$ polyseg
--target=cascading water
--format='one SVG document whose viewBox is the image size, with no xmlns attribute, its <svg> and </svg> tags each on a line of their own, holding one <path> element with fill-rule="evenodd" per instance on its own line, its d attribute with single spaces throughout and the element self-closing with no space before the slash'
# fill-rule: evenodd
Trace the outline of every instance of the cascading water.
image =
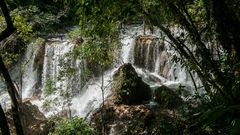
<svg viewBox="0 0 240 135">
<path fill-rule="evenodd" d="M 37 75 L 38 77 L 38 73 L 37 70 L 33 68 L 36 51 L 34 51 L 36 48 L 32 42 L 30 45 L 28 45 L 25 55 L 22 65 L 24 65 L 23 69 L 22 70 L 22 98 L 27 98 L 33 94 L 32 91 L 33 93 L 32 89 L 34 89 L 34 87 L 38 80 Z"/>
<path fill-rule="evenodd" d="M 123 45 L 122 52 L 124 63 L 132 63 L 140 76 L 142 77 L 145 82 L 152 86 L 161 85 L 165 85 L 174 88 L 176 88 L 181 85 L 184 86 L 193 94 L 193 81 L 188 72 L 180 63 L 173 62 L 174 55 L 178 55 L 170 45 L 167 38 L 160 31 L 156 31 L 155 33 L 142 36 L 143 27 L 129 27 L 128 30 L 124 32 L 122 40 Z M 196 74 L 193 74 L 193 78 L 197 85 L 197 86 L 201 86 L 201 82 L 198 78 Z M 180 32 L 176 29 L 173 29 L 176 35 Z"/>
<path fill-rule="evenodd" d="M 41 89 L 45 89 L 46 85 L 46 83 L 50 80 L 57 83 L 53 83 L 53 87 L 61 89 L 66 89 L 67 87 L 67 83 L 66 78 L 64 78 L 61 80 L 59 79 L 61 68 L 59 65 L 61 60 L 64 60 L 65 54 L 72 50 L 72 49 L 74 45 L 68 41 L 64 39 L 58 38 L 54 39 L 50 39 L 51 42 L 47 42 L 45 48 L 44 61 L 42 77 L 42 84 L 43 88 Z M 69 64 L 71 64 L 71 61 L 69 61 Z"/>
<path fill-rule="evenodd" d="M 41 76 L 41 92 L 46 88 L 49 80 L 51 80 L 53 87 L 59 90 L 67 90 L 73 93 L 71 99 L 71 103 L 70 107 L 73 114 L 83 117 L 90 115 L 93 111 L 101 106 L 102 100 L 102 96 L 101 85 L 103 85 L 105 98 L 107 98 L 111 93 L 112 74 L 118 69 L 114 68 L 104 72 L 103 77 L 92 78 L 86 83 L 82 85 L 81 78 L 81 72 L 80 67 L 82 63 L 81 60 L 66 57 L 66 54 L 73 50 L 74 46 L 69 40 L 61 37 L 48 39 L 45 45 L 43 58 L 43 64 Z M 138 36 L 143 34 L 143 27 L 135 27 L 131 26 L 123 31 L 121 37 L 122 47 L 120 51 L 120 55 L 117 59 L 123 63 L 132 63 L 138 73 L 143 79 L 146 82 L 152 87 L 163 85 L 175 88 L 181 84 L 190 88 L 188 89 L 193 89 L 192 81 L 187 71 L 183 68 L 181 68 L 181 64 L 172 62 L 172 58 L 175 53 L 167 42 L 164 42 L 162 34 L 158 31 L 147 38 L 142 38 Z M 28 74 L 23 76 L 23 97 L 30 97 L 34 95 L 34 84 L 39 81 L 39 72 L 34 71 L 34 60 L 30 60 L 26 72 Z M 61 71 L 65 67 L 61 64 L 62 62 L 78 70 L 71 76 L 63 75 Z M 43 102 L 46 95 L 42 94 L 40 100 L 31 101 L 42 108 Z M 44 114 L 49 115 L 54 114 L 61 111 L 62 106 L 58 106 L 56 110 L 49 110 Z M 118 67 L 121 65 L 116 63 L 113 67 Z M 32 59 L 36 59 L 34 53 Z M 59 93 L 57 93 L 53 96 L 57 97 Z M 145 41 L 139 41 L 141 40 L 147 40 Z M 197 79 L 196 75 L 194 79 Z"/>
</svg>

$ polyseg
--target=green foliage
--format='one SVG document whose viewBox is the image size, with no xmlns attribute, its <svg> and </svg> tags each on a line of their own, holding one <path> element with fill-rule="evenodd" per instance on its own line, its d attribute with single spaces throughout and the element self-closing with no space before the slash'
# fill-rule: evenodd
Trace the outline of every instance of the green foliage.
<svg viewBox="0 0 240 135">
<path fill-rule="evenodd" d="M 76 28 L 75 28 L 68 33 L 68 37 L 73 41 L 75 41 L 78 37 L 79 39 L 79 35 L 80 37 L 82 33 L 80 28 L 78 27 Z"/>
<path fill-rule="evenodd" d="M 30 6 L 19 7 L 11 11 L 11 16 L 14 18 L 18 17 L 17 18 L 17 19 L 15 23 L 21 23 L 18 25 L 23 27 L 22 25 L 27 23 L 27 26 L 31 26 L 34 31 L 40 31 L 38 30 L 43 29 L 46 31 L 47 28 L 48 30 L 48 27 L 54 24 L 60 23 L 59 22 L 60 20 L 58 19 L 64 15 L 64 11 L 60 11 L 58 14 L 54 14 L 50 12 L 46 11 L 42 11 L 38 6 L 34 5 L 28 5 Z M 19 17 L 20 15 L 21 17 L 20 19 Z M 25 21 L 26 19 L 27 21 L 27 22 Z M 22 30 L 21 28 L 20 30 Z M 18 22 L 19 21 L 21 22 Z"/>
<path fill-rule="evenodd" d="M 58 97 L 55 96 L 55 95 L 57 92 L 57 88 L 54 87 L 54 82 L 50 79 L 48 79 L 46 83 L 45 88 L 43 91 L 44 96 L 45 98 L 43 102 L 43 109 L 47 110 L 48 111 L 49 109 L 53 109 L 58 106 L 60 106 L 60 102 Z"/>
<path fill-rule="evenodd" d="M 44 44 L 46 40 L 43 38 L 39 37 L 39 39 L 38 37 L 34 43 L 35 46 L 43 45 Z"/>
<path fill-rule="evenodd" d="M 94 135 L 94 131 L 93 130 L 82 118 L 74 117 L 72 119 L 68 119 L 64 118 L 63 120 L 58 121 L 56 125 L 57 125 L 53 133 L 49 133 L 49 135 Z"/>
<path fill-rule="evenodd" d="M 17 15 L 16 17 L 15 15 L 13 22 L 14 20 L 14 25 L 17 29 L 17 33 L 19 37 L 25 41 L 28 41 L 34 37 L 34 32 L 33 34 L 32 26 L 25 21 L 25 18 L 19 15 Z"/>
<path fill-rule="evenodd" d="M 207 110 L 205 112 L 197 113 L 196 113 L 191 117 L 190 117 L 192 122 L 193 121 L 195 122 L 191 124 L 190 130 L 192 133 L 201 134 L 235 134 L 240 132 L 239 124 L 238 126 L 239 117 L 237 116 L 239 112 L 239 105 L 234 106 L 230 106 L 216 105 L 215 106 L 211 105 L 213 103 L 207 103 L 213 107 L 209 108 L 209 106 L 200 106 L 201 108 L 199 109 L 203 110 Z"/>
<path fill-rule="evenodd" d="M 2 31 L 6 28 L 6 24 L 5 19 L 3 16 L 0 16 L 0 31 Z"/>
<path fill-rule="evenodd" d="M 174 118 L 167 116 L 162 116 L 159 118 L 157 118 L 152 121 L 152 124 L 148 131 L 150 135 L 180 135 L 184 134 L 185 127 L 184 126 L 184 122 L 182 122 L 182 121 L 175 118 Z"/>
<path fill-rule="evenodd" d="M 46 83 L 45 89 L 44 90 L 44 94 L 45 96 L 54 95 L 55 94 L 57 89 L 54 87 L 53 86 L 53 81 L 50 79 L 48 79 Z"/>
<path fill-rule="evenodd" d="M 5 65 L 9 66 L 13 64 L 14 60 L 15 62 L 18 57 L 19 59 L 19 54 L 14 54 L 6 52 L 5 52 L 0 55 L 3 57 L 3 62 L 4 60 Z"/>
<path fill-rule="evenodd" d="M 44 100 L 43 104 L 42 105 L 42 106 L 45 110 L 49 110 L 51 106 L 51 101 L 47 100 Z"/>
<path fill-rule="evenodd" d="M 113 52 L 112 47 L 111 49 L 109 45 L 109 47 L 103 43 L 95 41 L 94 41 L 90 43 L 86 42 L 82 45 L 79 48 L 80 53 L 79 54 L 84 60 L 85 58 L 87 62 L 91 62 L 95 63 L 100 66 L 103 67 L 107 66 L 111 64 L 113 60 Z"/>
<path fill-rule="evenodd" d="M 3 41 L 3 45 L 1 52 L 4 62 L 7 63 L 7 66 L 11 66 L 12 63 L 17 61 L 22 52 L 24 52 L 27 44 L 34 38 L 38 35 L 40 35 L 39 31 L 44 30 L 51 29 L 48 27 L 59 22 L 59 18 L 63 16 L 65 12 L 64 10 L 59 12 L 56 14 L 54 14 L 49 11 L 43 11 L 37 6 L 41 6 L 39 5 L 27 5 L 21 6 L 17 5 L 14 9 L 10 11 L 10 14 L 14 24 L 17 30 L 16 33 L 12 34 L 9 38 Z M 3 16 L 0 16 L 0 31 L 1 31 L 6 28 L 6 24 Z"/>
</svg>

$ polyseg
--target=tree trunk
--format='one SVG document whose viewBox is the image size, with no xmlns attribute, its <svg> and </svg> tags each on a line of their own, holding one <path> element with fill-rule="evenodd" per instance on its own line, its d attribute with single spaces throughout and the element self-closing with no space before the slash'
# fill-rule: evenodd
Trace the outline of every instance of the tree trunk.
<svg viewBox="0 0 240 135">
<path fill-rule="evenodd" d="M 5 84 L 6 84 L 9 95 L 11 99 L 12 105 L 12 114 L 16 130 L 17 135 L 24 135 L 24 134 L 20 118 L 19 110 L 19 106 L 18 101 L 16 97 L 16 92 L 17 94 L 16 88 L 15 88 L 13 83 L 11 79 L 7 69 L 6 68 L 4 64 L 1 55 L 0 58 L 0 72 L 2 73 L 4 80 Z"/>
<path fill-rule="evenodd" d="M 5 65 L 1 56 L 0 57 L 0 71 L 4 79 L 4 81 L 7 87 L 7 90 L 11 99 L 12 105 L 12 113 L 15 126 L 17 135 L 24 135 L 24 134 L 21 121 L 20 118 L 19 107 L 17 97 L 16 99 L 17 93 L 16 88 L 15 88 L 8 71 Z M 11 20 L 11 18 L 8 11 L 7 6 L 5 2 L 5 0 L 0 0 L 0 6 L 5 19 L 7 24 L 7 28 L 3 31 L 0 34 L 0 42 L 11 35 L 15 30 L 15 29 Z"/>
<path fill-rule="evenodd" d="M 1 119 L 0 126 L 2 135 L 10 135 L 9 127 L 7 121 L 7 119 L 6 118 L 3 110 L 1 104 L 0 105 L 0 121 Z"/>
</svg>

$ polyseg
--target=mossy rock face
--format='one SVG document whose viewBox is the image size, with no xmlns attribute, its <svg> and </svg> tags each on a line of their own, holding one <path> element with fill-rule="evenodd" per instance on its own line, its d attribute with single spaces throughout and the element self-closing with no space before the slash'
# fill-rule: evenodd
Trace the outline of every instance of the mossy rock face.
<svg viewBox="0 0 240 135">
<path fill-rule="evenodd" d="M 160 106 L 166 107 L 170 109 L 173 109 L 179 107 L 183 102 L 183 101 L 176 92 L 166 86 L 163 85 L 157 88 L 156 89 L 154 94 L 156 102 L 158 102 Z"/>
<path fill-rule="evenodd" d="M 139 77 L 138 76 L 135 70 L 131 64 L 125 64 L 119 68 L 113 76 L 114 84 L 113 88 L 116 95 L 116 96 L 120 102 L 120 103 L 125 104 L 133 105 L 136 104 L 140 104 L 150 99 L 151 97 L 151 90 L 149 86 L 143 82 L 141 78 Z"/>
</svg>

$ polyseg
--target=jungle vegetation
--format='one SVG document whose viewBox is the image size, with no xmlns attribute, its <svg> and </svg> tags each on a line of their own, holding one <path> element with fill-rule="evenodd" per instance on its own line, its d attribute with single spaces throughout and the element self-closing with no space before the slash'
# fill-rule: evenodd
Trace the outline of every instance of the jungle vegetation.
<svg viewBox="0 0 240 135">
<path fill-rule="evenodd" d="M 44 36 L 46 31 L 52 31 L 56 27 L 60 28 L 71 25 L 79 25 L 82 36 L 87 38 L 86 44 L 97 44 L 100 50 L 105 50 L 111 48 L 112 43 L 117 43 L 120 31 L 125 26 L 135 21 L 144 21 L 148 27 L 153 27 L 161 30 L 166 36 L 168 40 L 181 57 L 175 59 L 182 63 L 190 72 L 197 73 L 203 84 L 206 94 L 197 96 L 203 103 L 202 107 L 188 115 L 188 118 L 191 123 L 188 128 L 192 134 L 240 134 L 240 128 L 240 68 L 240 0 L 143 0 L 42 0 L 10 0 L 5 3 L 5 0 L 1 0 L 0 27 L 1 32 L 0 37 L 0 41 L 7 40 L 12 36 L 11 41 L 18 39 L 16 43 L 22 43 L 20 48 L 24 48 L 26 43 L 31 39 L 40 36 Z M 22 135 L 23 133 L 18 114 L 19 106 L 16 89 L 13 84 L 6 67 L 8 63 L 9 53 L 13 53 L 11 56 L 15 59 L 15 51 L 10 47 L 13 42 L 4 42 L 6 46 L 0 45 L 5 51 L 1 51 L 0 64 L 0 70 L 5 82 L 12 101 L 12 107 L 15 112 L 15 125 L 17 128 L 18 135 Z M 182 30 L 181 35 L 175 35 L 171 29 L 176 27 Z M 1 128 L 3 133 L 9 134 L 8 127 L 4 127 L 1 121 Z M 100 66 L 105 65 L 105 61 L 100 61 Z M 1 118 L 5 114 L 0 111 Z"/>
</svg>

